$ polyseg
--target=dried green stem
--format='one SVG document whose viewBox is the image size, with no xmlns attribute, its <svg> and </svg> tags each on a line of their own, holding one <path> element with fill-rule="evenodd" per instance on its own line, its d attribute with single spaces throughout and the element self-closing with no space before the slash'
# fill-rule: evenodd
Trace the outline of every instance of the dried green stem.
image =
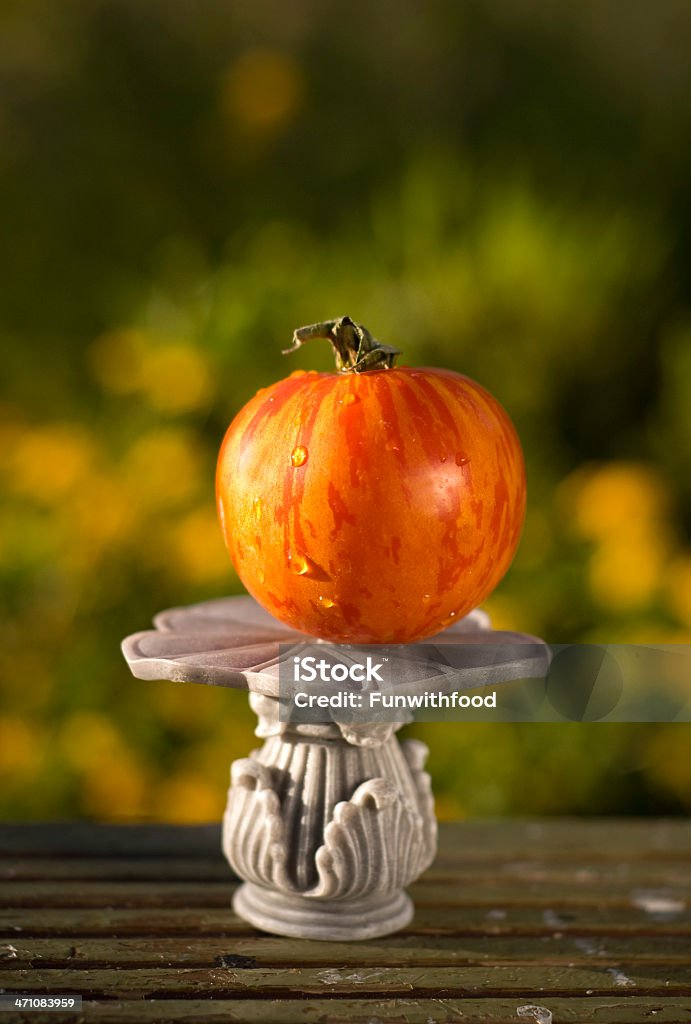
<svg viewBox="0 0 691 1024">
<path fill-rule="evenodd" d="M 316 339 L 328 340 L 333 348 L 337 369 L 341 373 L 360 373 L 373 370 L 393 368 L 395 358 L 400 352 L 391 346 L 385 345 L 376 340 L 364 326 L 356 323 L 348 315 L 336 319 L 299 328 L 294 331 L 292 347 L 283 351 L 283 355 L 294 352 L 306 342 Z"/>
</svg>

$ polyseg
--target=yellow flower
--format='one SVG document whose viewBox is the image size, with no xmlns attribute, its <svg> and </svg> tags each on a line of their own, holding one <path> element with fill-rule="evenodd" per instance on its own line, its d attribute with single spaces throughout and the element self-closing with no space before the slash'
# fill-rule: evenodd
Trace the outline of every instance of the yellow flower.
<svg viewBox="0 0 691 1024">
<path fill-rule="evenodd" d="M 691 555 L 687 554 L 677 559 L 670 567 L 667 579 L 667 599 L 670 608 L 683 625 L 691 626 Z"/>
<path fill-rule="evenodd" d="M 189 582 L 202 584 L 230 577 L 233 571 L 213 505 L 210 503 L 184 517 L 171 531 L 172 558 L 178 575 Z"/>
<path fill-rule="evenodd" d="M 220 88 L 220 103 L 222 114 L 249 130 L 267 131 L 281 126 L 292 119 L 300 106 L 305 88 L 304 75 L 299 65 L 291 55 L 276 50 L 264 49 L 252 49 L 241 55 L 222 77 Z"/>
<path fill-rule="evenodd" d="M 609 538 L 593 555 L 589 568 L 590 589 L 596 601 L 603 607 L 625 612 L 643 607 L 651 601 L 659 587 L 667 556 L 667 545 L 652 533 L 643 532 L 640 536 L 634 538 L 624 532 L 620 537 Z"/>
<path fill-rule="evenodd" d="M 176 428 L 160 428 L 149 432 L 138 439 L 132 446 L 127 454 L 122 467 L 122 476 L 128 492 L 136 496 L 136 502 L 147 508 L 167 508 L 183 502 L 197 492 L 202 482 L 203 466 L 202 454 L 195 437 L 191 432 Z"/>
<path fill-rule="evenodd" d="M 153 407 L 165 413 L 180 413 L 204 407 L 208 402 L 212 393 L 212 382 L 208 367 L 199 352 L 190 346 L 179 343 L 153 348 L 147 351 L 143 362 L 140 387 Z"/>
<path fill-rule="evenodd" d="M 35 728 L 25 720 L 15 715 L 5 715 L 0 718 L 0 780 L 8 780 L 12 778 L 17 781 L 25 782 L 35 777 L 41 767 L 45 745 L 44 739 Z"/>
<path fill-rule="evenodd" d="M 116 544 L 128 535 L 136 524 L 137 501 L 133 499 L 132 487 L 126 488 L 116 479 L 100 475 L 93 475 L 85 488 L 76 495 L 64 511 L 74 543 L 76 557 L 71 560 L 79 565 L 88 565 L 104 550 Z"/>
<path fill-rule="evenodd" d="M 77 772 L 81 781 L 83 806 L 88 813 L 103 817 L 128 817 L 140 815 L 146 811 L 149 798 L 150 784 L 147 771 L 142 767 L 134 751 L 128 748 L 115 723 L 105 715 L 97 711 L 80 711 L 72 714 L 63 722 L 58 737 L 58 747 L 65 762 Z"/>
<path fill-rule="evenodd" d="M 560 486 L 558 500 L 566 520 L 572 524 L 578 534 L 585 538 L 602 541 L 623 535 L 630 536 L 637 535 L 650 524 L 664 519 L 668 510 L 668 489 L 653 468 L 638 463 L 611 463 L 600 466 L 586 466 L 567 477 Z"/>
<path fill-rule="evenodd" d="M 154 408 L 164 413 L 180 413 L 203 407 L 209 400 L 213 391 L 212 380 L 208 365 L 199 350 L 179 340 L 169 340 L 134 329 L 106 333 L 95 340 L 88 353 L 93 374 L 105 389 L 116 394 L 142 393 Z"/>
<path fill-rule="evenodd" d="M 159 787 L 155 801 L 155 811 L 162 820 L 180 823 L 193 823 L 218 821 L 223 813 L 225 798 L 225 778 L 219 777 L 214 784 L 206 778 L 193 772 L 180 772 L 165 780 Z"/>
<path fill-rule="evenodd" d="M 124 749 L 122 737 L 111 719 L 97 711 L 78 711 L 68 716 L 62 723 L 58 737 L 58 746 L 65 761 L 77 770 L 86 772 L 113 762 L 120 756 Z"/>
<path fill-rule="evenodd" d="M 103 819 L 139 817 L 147 812 L 150 795 L 150 783 L 133 756 L 122 753 L 119 758 L 111 764 L 84 776 L 82 782 L 82 798 L 84 808 L 88 813 Z"/>
<path fill-rule="evenodd" d="M 7 461 L 10 474 L 10 485 L 14 492 L 44 504 L 56 504 L 62 501 L 66 494 L 87 481 L 97 454 L 95 443 L 77 423 L 44 423 L 28 430 L 16 438 L 13 449 Z"/>
</svg>

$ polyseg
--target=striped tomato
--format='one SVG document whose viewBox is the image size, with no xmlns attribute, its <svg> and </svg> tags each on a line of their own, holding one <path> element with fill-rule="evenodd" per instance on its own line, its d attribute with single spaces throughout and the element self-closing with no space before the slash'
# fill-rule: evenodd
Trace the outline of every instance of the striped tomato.
<svg viewBox="0 0 691 1024">
<path fill-rule="evenodd" d="M 335 349 L 339 373 L 297 372 L 256 394 L 232 421 L 221 446 L 217 474 L 218 511 L 226 544 L 242 582 L 259 603 L 278 619 L 300 631 L 334 642 L 406 643 L 438 633 L 486 598 L 505 574 L 517 547 L 525 511 L 525 474 L 519 439 L 505 411 L 489 393 L 473 380 L 448 370 L 392 366 L 396 351 L 375 341 L 366 330 L 346 317 L 295 332 L 293 349 L 312 337 L 328 337 Z"/>
</svg>

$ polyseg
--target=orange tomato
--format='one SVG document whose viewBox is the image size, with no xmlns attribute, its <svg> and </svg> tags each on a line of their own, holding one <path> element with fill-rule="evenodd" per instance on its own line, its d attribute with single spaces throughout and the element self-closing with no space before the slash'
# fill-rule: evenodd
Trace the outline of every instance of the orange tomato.
<svg viewBox="0 0 691 1024">
<path fill-rule="evenodd" d="M 363 351 L 354 342 L 350 368 L 341 343 L 339 361 L 345 373 L 297 372 L 256 394 L 232 421 L 222 444 L 217 469 L 217 503 L 224 538 L 236 570 L 247 589 L 266 610 L 290 627 L 332 642 L 407 643 L 433 635 L 459 619 L 489 595 L 505 573 L 517 548 L 525 511 L 525 471 L 518 437 L 506 412 L 486 390 L 469 378 L 448 370 L 392 366 L 392 350 L 381 346 Z M 338 325 L 357 328 L 347 317 L 319 327 Z"/>
</svg>

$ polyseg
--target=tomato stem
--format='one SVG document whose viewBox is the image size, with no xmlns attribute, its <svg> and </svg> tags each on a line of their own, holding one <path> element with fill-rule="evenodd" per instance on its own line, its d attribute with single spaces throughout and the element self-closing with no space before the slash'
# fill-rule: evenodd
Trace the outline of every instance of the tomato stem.
<svg viewBox="0 0 691 1024">
<path fill-rule="evenodd" d="M 337 370 L 341 373 L 360 373 L 373 370 L 389 369 L 393 367 L 396 355 L 400 354 L 399 350 L 379 342 L 363 325 L 355 323 L 350 317 L 344 316 L 336 319 L 299 328 L 294 331 L 291 347 L 283 351 L 284 355 L 295 351 L 308 341 L 316 339 L 328 340 L 331 344 L 334 352 Z"/>
</svg>

